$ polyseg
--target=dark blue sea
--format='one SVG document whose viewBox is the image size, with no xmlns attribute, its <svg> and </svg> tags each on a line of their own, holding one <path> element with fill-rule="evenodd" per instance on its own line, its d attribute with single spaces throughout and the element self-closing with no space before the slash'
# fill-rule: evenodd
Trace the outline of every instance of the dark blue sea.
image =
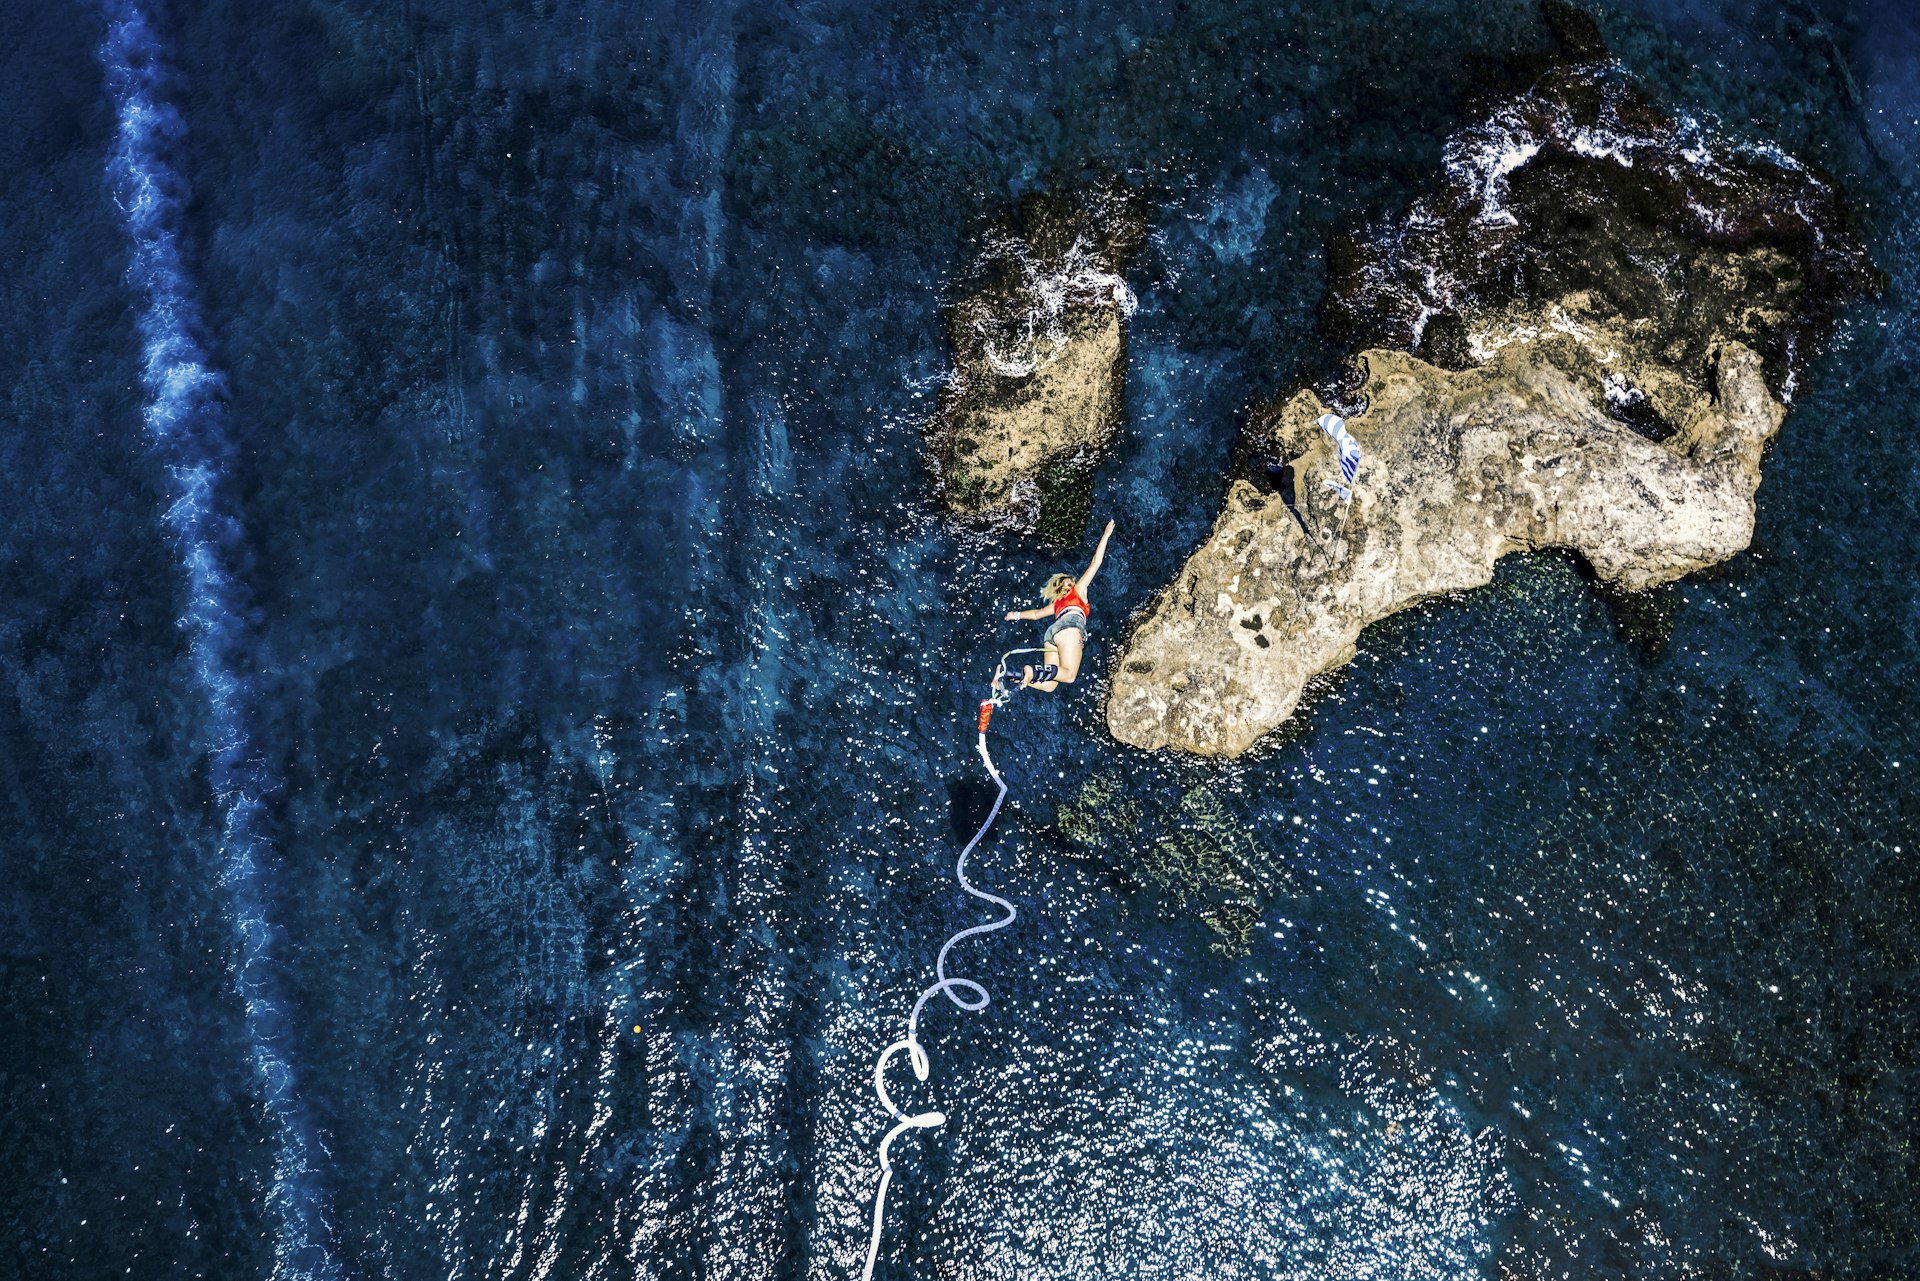
<svg viewBox="0 0 1920 1281">
<path fill-rule="evenodd" d="M 948 934 L 993 914 L 957 889 L 952 860 L 993 796 L 973 747 L 974 708 L 998 651 L 1032 638 L 1003 618 L 1117 520 L 1083 682 L 1001 712 L 993 746 L 1011 794 L 972 871 L 1020 909 L 1014 926 L 955 950 L 992 1005 L 927 1008 L 928 1081 L 892 1070 L 901 1105 L 950 1118 L 898 1141 L 877 1274 L 889 1278 L 1908 1278 L 1920 1265 L 1920 11 L 1903 0 L 1626 0 L 1595 12 L 1625 72 L 1729 143 L 1775 146 L 1833 178 L 1888 288 L 1845 309 L 1767 460 L 1754 547 L 1722 567 L 1629 602 L 1598 595 L 1569 556 L 1510 558 L 1492 586 L 1376 625 L 1292 725 L 1236 762 L 1141 754 L 1107 735 L 1100 702 L 1116 638 L 1209 530 L 1247 405 L 1328 375 L 1343 354 L 1318 328 L 1328 237 L 1390 218 L 1439 180 L 1443 144 L 1554 39 L 1531 0 L 701 3 L 27 0 L 0 18 L 0 1278 L 848 1278 L 863 1267 L 883 1130 L 871 1077 Z M 920 432 L 951 366 L 942 320 L 986 227 L 1022 195 L 1097 165 L 1150 193 L 1119 446 L 1098 470 L 1087 544 L 1059 551 L 937 517 Z"/>
</svg>

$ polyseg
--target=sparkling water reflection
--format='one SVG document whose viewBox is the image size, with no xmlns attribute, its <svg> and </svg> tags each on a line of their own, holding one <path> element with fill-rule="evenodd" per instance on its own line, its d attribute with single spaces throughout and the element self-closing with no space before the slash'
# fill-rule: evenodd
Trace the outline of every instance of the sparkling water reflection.
<svg viewBox="0 0 1920 1281">
<path fill-rule="evenodd" d="M 1532 3 L 1284 6 L 764 7 L 237 5 L 170 7 L 184 247 L 210 367 L 222 369 L 251 606 L 236 669 L 259 694 L 258 751 L 283 781 L 266 815 L 281 858 L 272 960 L 328 1202 L 326 1248 L 348 1276 L 833 1278 L 858 1272 L 874 1178 L 870 1063 L 969 907 L 950 882 L 951 853 L 978 816 L 970 742 L 979 680 L 1054 556 L 944 527 L 930 515 L 918 434 L 947 366 L 941 311 L 979 229 L 1017 192 L 1099 159 L 1152 190 L 1154 234 L 1134 264 L 1126 431 L 1096 479 L 1095 511 L 1121 521 L 1097 607 L 1112 626 L 1148 599 L 1211 524 L 1239 413 L 1255 397 L 1329 372 L 1316 322 L 1327 234 L 1398 211 L 1437 174 L 1448 136 L 1551 41 Z M 1910 24 L 1870 6 L 1800 23 L 1757 5 L 1644 2 L 1602 16 L 1623 63 L 1711 126 L 1809 158 L 1847 187 L 1890 291 L 1844 316 L 1769 461 L 1753 552 L 1636 603 L 1604 600 L 1557 556 L 1509 561 L 1488 590 L 1384 622 L 1291 727 L 1237 763 L 1148 758 L 1114 746 L 1098 716 L 1107 629 L 1074 696 L 1020 705 L 996 754 L 1013 794 L 978 871 L 1022 916 L 968 965 L 997 998 L 979 1017 L 928 1016 L 937 1078 L 900 1099 L 952 1118 L 899 1162 L 883 1275 L 1277 1277 L 1900 1275 L 1920 1264 L 1911 1210 L 1916 719 L 1915 212 L 1898 120 L 1915 114 Z M 164 520 L 166 479 L 143 450 L 126 241 L 102 176 L 115 134 L 94 16 L 15 14 L 3 344 L 16 426 L 0 444 L 19 494 L 0 530 L 0 738 L 12 836 L 0 963 L 8 1263 L 20 1275 L 262 1275 L 287 1229 L 267 1208 L 277 1149 L 230 966 L 233 906 L 217 882 L 220 811 Z"/>
</svg>

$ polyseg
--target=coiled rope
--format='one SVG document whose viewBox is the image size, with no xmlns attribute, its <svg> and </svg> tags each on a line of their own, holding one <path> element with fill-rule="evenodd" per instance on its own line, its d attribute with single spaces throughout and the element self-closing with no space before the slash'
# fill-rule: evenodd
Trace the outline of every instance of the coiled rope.
<svg viewBox="0 0 1920 1281">
<path fill-rule="evenodd" d="M 946 967 L 949 951 L 963 939 L 1001 930 L 1017 919 L 1017 909 L 1006 899 L 976 887 L 967 877 L 967 860 L 996 820 L 1008 791 L 989 752 L 986 735 L 992 711 L 1008 702 L 1014 690 L 1006 684 L 1009 659 L 1021 654 L 1044 654 L 1044 648 L 1014 648 L 1003 655 L 991 682 L 989 698 L 981 702 L 977 750 L 998 791 L 989 813 L 957 857 L 955 875 L 964 893 L 1000 908 L 1005 915 L 991 921 L 970 926 L 951 935 L 940 948 L 935 963 L 935 982 L 920 993 L 911 1008 L 904 1036 L 883 1049 L 876 1062 L 873 1081 L 878 1100 L 895 1122 L 878 1145 L 880 1178 L 875 1198 L 869 1249 L 862 1281 L 872 1281 L 882 1237 L 885 1201 L 892 1174 L 890 1146 L 906 1130 L 938 1128 L 946 1123 L 945 1113 L 936 1110 L 912 1114 L 904 1113 L 889 1096 L 884 1078 L 891 1061 L 902 1052 L 907 1054 L 918 1082 L 929 1079 L 930 1063 L 917 1035 L 921 1011 L 937 995 L 943 995 L 959 1009 L 971 1013 L 985 1009 L 992 997 L 984 987 L 971 979 L 947 976 Z"/>
</svg>

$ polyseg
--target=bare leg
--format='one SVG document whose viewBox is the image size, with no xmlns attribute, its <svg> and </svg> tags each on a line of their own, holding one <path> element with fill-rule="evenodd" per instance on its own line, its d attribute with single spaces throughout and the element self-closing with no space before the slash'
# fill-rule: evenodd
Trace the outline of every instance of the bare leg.
<svg viewBox="0 0 1920 1281">
<path fill-rule="evenodd" d="M 1062 684 L 1070 684 L 1076 680 L 1083 653 L 1082 632 L 1067 628 L 1058 634 L 1045 657 L 1056 662 L 1059 670 L 1054 677 L 1046 681 L 1036 682 L 1032 680 L 1033 670 L 1031 666 L 1025 669 L 1023 687 L 1050 692 Z"/>
<path fill-rule="evenodd" d="M 1084 633 L 1076 629 L 1063 629 L 1056 637 L 1054 647 L 1057 651 L 1057 661 L 1060 668 L 1057 679 L 1059 683 L 1068 684 L 1075 682 L 1083 657 Z"/>
</svg>

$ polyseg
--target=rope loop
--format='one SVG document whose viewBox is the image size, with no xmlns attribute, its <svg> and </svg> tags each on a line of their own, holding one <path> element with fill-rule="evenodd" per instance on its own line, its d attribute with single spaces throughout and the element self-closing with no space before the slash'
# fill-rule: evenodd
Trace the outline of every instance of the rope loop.
<svg viewBox="0 0 1920 1281">
<path fill-rule="evenodd" d="M 862 1281 L 872 1281 L 882 1237 L 885 1199 L 893 1175 L 889 1149 L 895 1138 L 910 1129 L 932 1129 L 945 1125 L 945 1114 L 937 1110 L 907 1115 L 893 1101 L 886 1088 L 885 1076 L 892 1059 L 904 1051 L 918 1081 L 925 1082 L 930 1076 L 930 1063 L 917 1034 L 923 1008 L 938 995 L 966 1013 L 978 1013 L 990 1005 L 991 995 L 982 983 L 946 974 L 948 955 L 956 944 L 971 937 L 1001 930 L 1015 921 L 1018 911 L 1009 900 L 975 886 L 967 876 L 967 862 L 998 816 L 1008 790 L 993 761 L 986 742 L 986 717 L 983 713 L 977 744 L 978 753 L 998 790 L 988 815 L 957 857 L 955 876 L 964 893 L 1000 908 L 1004 915 L 963 929 L 950 936 L 941 947 L 935 961 L 935 981 L 918 995 L 910 1010 L 905 1036 L 887 1046 L 876 1059 L 873 1081 L 878 1101 L 896 1122 L 881 1139 L 878 1152 L 880 1178 L 875 1197 L 870 1242 Z M 986 705 L 997 708 L 1008 703 L 1019 686 L 1005 684 L 1009 660 L 1020 654 L 1045 654 L 1044 648 L 1022 647 L 1003 653 L 993 676 Z"/>
</svg>

